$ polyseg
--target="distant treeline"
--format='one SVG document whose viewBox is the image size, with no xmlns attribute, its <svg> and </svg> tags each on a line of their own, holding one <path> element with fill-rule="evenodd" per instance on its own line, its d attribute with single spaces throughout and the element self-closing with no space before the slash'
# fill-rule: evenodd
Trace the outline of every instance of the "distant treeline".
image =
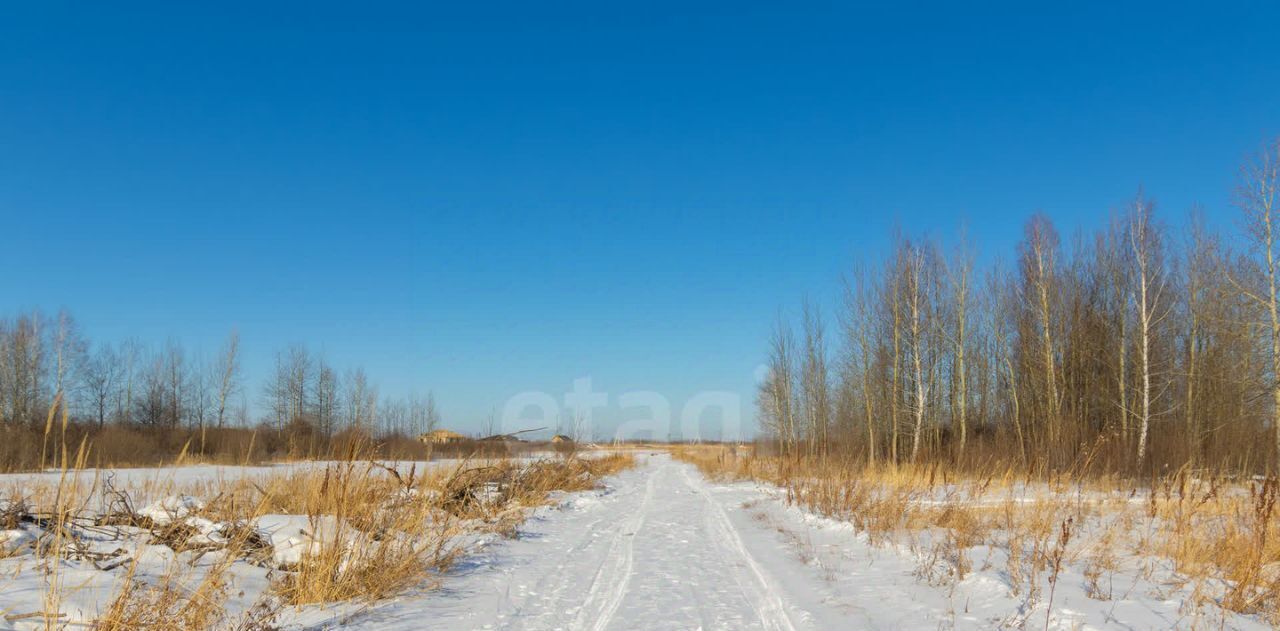
<svg viewBox="0 0 1280 631">
<path fill-rule="evenodd" d="M 884 463 L 948 461 L 971 467 L 998 461 L 1022 464 L 1029 471 L 1113 472 L 1148 475 L 1188 465 L 1236 472 L 1275 471 L 1280 451 L 1280 309 L 1277 299 L 1280 229 L 1276 199 L 1280 146 L 1279 139 L 1242 167 L 1233 212 L 1244 230 L 1222 237 L 1208 228 L 1194 209 L 1184 230 L 1171 231 L 1142 192 L 1100 228 L 1062 240 L 1048 216 L 1032 215 L 1012 259 L 977 269 L 974 245 L 961 236 L 956 247 L 945 249 L 926 235 L 898 235 L 891 253 L 883 260 L 861 262 L 846 278 L 844 303 L 830 331 L 815 306 L 805 304 L 797 327 L 780 319 L 770 344 L 769 373 L 758 394 L 761 418 L 773 444 L 784 454 L 837 456 Z"/>
<path fill-rule="evenodd" d="M 352 369 L 340 375 L 325 359 L 296 344 L 277 353 L 274 370 L 264 383 L 251 386 L 243 382 L 239 336 L 233 332 L 212 358 L 190 352 L 174 340 L 153 348 L 132 340 L 116 344 L 91 342 L 83 336 L 73 317 L 65 310 L 51 317 L 36 310 L 0 320 L 0 470 L 36 466 L 49 431 L 59 432 L 65 415 L 73 448 L 86 437 L 102 463 L 147 463 L 176 456 L 185 446 L 189 455 L 230 461 L 325 454 L 357 437 L 376 445 L 400 445 L 400 453 L 422 455 L 411 437 L 435 428 L 440 422 L 434 396 L 382 397 L 361 368 Z M 249 398 L 257 396 L 261 417 L 251 419 Z"/>
</svg>

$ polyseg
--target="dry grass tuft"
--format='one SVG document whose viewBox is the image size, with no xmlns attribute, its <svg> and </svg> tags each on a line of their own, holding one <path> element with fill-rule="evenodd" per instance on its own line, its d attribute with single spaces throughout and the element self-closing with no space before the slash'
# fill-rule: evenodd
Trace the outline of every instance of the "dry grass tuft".
<svg viewBox="0 0 1280 631">
<path fill-rule="evenodd" d="M 708 478 L 770 481 L 784 490 L 787 501 L 824 516 L 849 522 L 875 544 L 904 540 L 921 555 L 920 575 L 932 582 L 962 579 L 970 569 L 966 550 L 983 544 L 1006 552 L 1005 571 L 1012 594 L 1033 604 L 1051 596 L 1064 564 L 1080 562 L 1087 595 L 1102 600 L 1116 598 L 1112 578 L 1120 569 L 1122 559 L 1166 558 L 1174 570 L 1158 574 L 1152 564 L 1144 564 L 1144 576 L 1172 588 L 1189 587 L 1194 601 L 1187 604 L 1192 612 L 1211 604 L 1280 625 L 1280 514 L 1276 509 L 1280 485 L 1275 477 L 1240 480 L 1195 477 L 1187 468 L 1143 485 L 1113 476 L 1077 477 L 1068 473 L 1036 478 L 1008 467 L 961 473 L 937 462 L 926 466 L 851 463 L 829 458 L 785 458 L 755 455 L 752 450 L 703 445 L 673 447 L 673 456 L 697 466 Z M 926 533 L 935 533 L 924 546 L 915 542 Z"/>
<path fill-rule="evenodd" d="M 85 445 L 74 458 L 64 445 L 51 451 L 63 466 L 57 484 L 14 489 L 12 500 L 0 504 L 0 528 L 38 530 L 33 571 L 45 572 L 47 588 L 41 611 L 8 613 L 26 619 L 44 618 L 54 627 L 66 623 L 61 601 L 72 587 L 58 575 L 68 561 L 89 564 L 101 571 L 119 571 L 117 592 L 92 625 L 102 629 L 270 629 L 283 607 L 386 598 L 413 588 L 433 588 L 464 549 L 465 534 L 491 532 L 514 537 L 529 510 L 547 502 L 553 493 L 580 491 L 598 486 L 600 479 L 634 465 L 632 454 L 569 454 L 525 463 L 511 459 L 465 460 L 450 467 L 384 464 L 365 457 L 372 452 L 353 442 L 342 461 L 255 479 L 203 480 L 183 484 L 143 482 L 139 488 L 119 489 L 110 477 L 85 476 Z M 272 585 L 241 617 L 229 617 L 226 608 L 234 569 L 246 563 L 267 569 Z M 130 539 L 149 548 L 166 547 L 173 558 L 163 575 L 142 576 L 138 557 L 122 548 L 108 554 L 91 548 L 91 539 L 105 533 L 121 541 Z M 173 519 L 138 510 L 135 499 L 187 496 L 208 500 L 191 503 L 189 512 Z M 260 520 L 292 524 L 297 536 L 284 541 L 260 527 Z"/>
</svg>

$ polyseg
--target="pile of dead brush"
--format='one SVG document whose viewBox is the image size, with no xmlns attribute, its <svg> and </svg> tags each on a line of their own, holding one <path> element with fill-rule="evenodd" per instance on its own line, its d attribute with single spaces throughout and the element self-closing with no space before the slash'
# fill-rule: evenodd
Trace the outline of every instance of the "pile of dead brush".
<svg viewBox="0 0 1280 631">
<path fill-rule="evenodd" d="M 505 462 L 491 466 L 471 467 L 461 466 L 443 483 L 440 507 L 458 517 L 490 517 L 515 508 L 533 507 L 544 503 L 552 492 L 575 492 L 596 488 L 601 477 L 613 474 L 634 464 L 633 458 L 628 454 L 615 454 L 598 458 L 545 459 L 522 465 L 514 462 Z"/>
</svg>

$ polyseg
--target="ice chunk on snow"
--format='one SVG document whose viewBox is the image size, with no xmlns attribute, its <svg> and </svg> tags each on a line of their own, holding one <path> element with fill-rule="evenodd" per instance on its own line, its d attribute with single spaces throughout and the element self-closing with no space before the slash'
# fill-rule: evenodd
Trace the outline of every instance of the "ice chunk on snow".
<svg viewBox="0 0 1280 631">
<path fill-rule="evenodd" d="M 140 510 L 138 514 L 149 519 L 159 525 L 166 525 L 178 520 L 182 520 L 193 513 L 204 509 L 205 505 L 200 499 L 189 496 L 183 495 L 181 496 L 169 496 L 151 504 Z"/>
<path fill-rule="evenodd" d="M 36 533 L 23 529 L 15 529 L 13 530 L 4 530 L 0 531 L 0 551 L 7 555 L 13 554 L 24 547 L 34 543 L 37 539 Z"/>
<path fill-rule="evenodd" d="M 216 522 L 203 517 L 191 516 L 184 520 L 185 524 L 195 529 L 199 533 L 190 538 L 188 543 L 220 545 L 227 543 L 228 539 L 223 533 L 225 524 L 221 522 Z"/>
<path fill-rule="evenodd" d="M 280 569 L 294 566 L 308 556 L 314 556 L 320 553 L 323 543 L 333 543 L 338 530 L 338 520 L 332 516 L 321 516 L 313 518 L 302 515 L 264 515 L 258 519 L 258 530 L 271 541 L 273 548 L 273 564 Z"/>
<path fill-rule="evenodd" d="M 138 511 L 138 515 L 149 519 L 157 525 L 164 526 L 176 523 L 188 526 L 196 531 L 187 543 L 198 544 L 221 545 L 229 541 L 223 533 L 227 525 L 193 514 L 205 508 L 205 503 L 196 497 L 184 496 L 170 496 L 153 503 Z"/>
</svg>

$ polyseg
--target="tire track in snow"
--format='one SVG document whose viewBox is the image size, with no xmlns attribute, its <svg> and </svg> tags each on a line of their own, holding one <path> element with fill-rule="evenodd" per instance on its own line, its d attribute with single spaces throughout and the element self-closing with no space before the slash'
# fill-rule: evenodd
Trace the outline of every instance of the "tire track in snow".
<svg viewBox="0 0 1280 631">
<path fill-rule="evenodd" d="M 539 585 L 552 584 L 552 602 L 558 603 L 566 587 L 567 582 L 553 574 L 543 575 Z M 566 561 L 571 560 L 588 548 L 592 542 L 590 536 L 585 536 L 570 548 L 565 556 Z M 586 528 L 587 533 L 593 532 L 604 519 L 599 518 L 590 522 Z M 567 563 L 562 563 L 557 566 L 557 572 L 565 571 Z"/>
<path fill-rule="evenodd" d="M 716 548 L 721 563 L 724 567 L 732 570 L 736 560 L 738 569 L 746 565 L 735 559 L 735 551 L 726 544 L 728 537 L 714 510 L 701 510 L 706 531 L 716 538 L 709 541 L 708 546 Z M 731 571 L 731 577 L 744 601 L 749 604 L 758 619 L 764 624 L 767 615 L 761 607 L 761 598 L 755 578 L 746 576 L 742 571 Z M 689 492 L 701 496 L 693 487 L 686 482 Z"/>
<path fill-rule="evenodd" d="M 515 606 L 511 614 L 512 628 L 525 629 L 534 629 L 546 624 L 543 619 L 549 615 L 553 616 L 554 612 L 547 611 L 546 606 L 555 607 L 560 603 L 568 583 L 561 575 L 566 570 L 567 564 L 563 562 L 556 566 L 556 572 L 543 574 L 537 581 L 537 593 L 550 592 L 550 597 L 543 602 L 531 602 L 527 595 L 519 606 Z M 579 540 L 568 548 L 561 560 L 565 561 L 574 559 L 594 542 L 589 535 L 605 518 L 597 518 L 588 523 L 584 530 L 586 534 Z M 541 605 L 542 611 L 537 610 Z"/>
<path fill-rule="evenodd" d="M 647 476 L 644 494 L 634 517 L 618 528 L 606 558 L 593 579 L 587 596 L 575 619 L 574 629 L 592 629 L 598 631 L 605 629 L 614 616 L 624 597 L 631 578 L 634 559 L 634 541 L 639 530 L 642 526 L 650 505 L 657 477 L 661 469 Z M 607 592 L 602 592 L 602 586 L 610 582 Z M 601 597 L 605 599 L 603 603 L 596 603 Z"/>
<path fill-rule="evenodd" d="M 689 472 L 689 466 L 681 466 L 682 473 L 688 486 L 699 494 L 708 503 L 708 513 L 722 536 L 716 541 L 722 548 L 739 557 L 750 570 L 755 581 L 747 581 L 754 584 L 756 596 L 753 603 L 762 622 L 766 628 L 784 631 L 795 631 L 781 596 L 747 550 L 740 536 L 723 509 L 714 499 L 706 489 L 704 483 L 693 479 Z"/>
</svg>

